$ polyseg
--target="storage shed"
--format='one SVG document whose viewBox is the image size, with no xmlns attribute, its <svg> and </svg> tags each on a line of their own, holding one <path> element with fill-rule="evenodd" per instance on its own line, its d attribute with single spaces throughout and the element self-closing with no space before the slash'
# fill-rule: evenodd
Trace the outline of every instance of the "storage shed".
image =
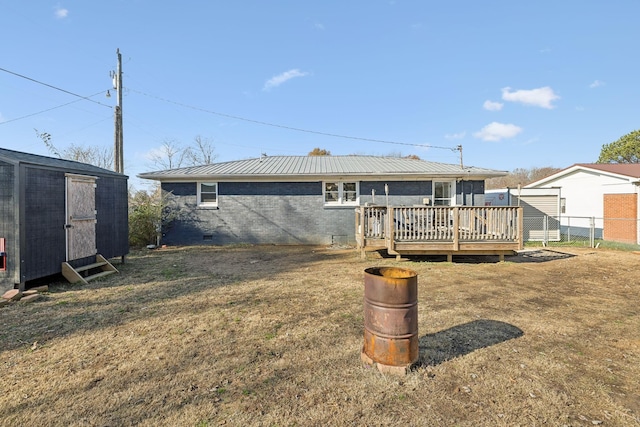
<svg viewBox="0 0 640 427">
<path fill-rule="evenodd" d="M 96 264 L 96 257 L 112 258 L 125 256 L 128 252 L 128 201 L 127 176 L 88 164 L 9 150 L 0 148 L 0 291 L 15 288 L 25 289 L 29 282 L 62 272 L 63 262 L 76 268 Z"/>
</svg>

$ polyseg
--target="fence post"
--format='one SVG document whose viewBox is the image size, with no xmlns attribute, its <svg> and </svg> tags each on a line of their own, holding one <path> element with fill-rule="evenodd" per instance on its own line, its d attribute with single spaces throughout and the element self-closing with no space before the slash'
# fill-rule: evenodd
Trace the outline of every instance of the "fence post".
<svg viewBox="0 0 640 427">
<path fill-rule="evenodd" d="M 548 216 L 549 215 L 545 215 L 543 218 L 543 246 L 548 246 L 549 227 Z"/>
<path fill-rule="evenodd" d="M 595 247 L 595 217 L 590 217 L 590 247 L 593 248 Z"/>
</svg>

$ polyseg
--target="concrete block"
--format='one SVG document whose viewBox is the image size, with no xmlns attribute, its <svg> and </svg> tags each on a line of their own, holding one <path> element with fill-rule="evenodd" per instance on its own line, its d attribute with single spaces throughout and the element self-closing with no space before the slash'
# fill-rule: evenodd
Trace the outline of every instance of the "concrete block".
<svg viewBox="0 0 640 427">
<path fill-rule="evenodd" d="M 29 295 L 22 298 L 20 300 L 21 303 L 28 303 L 36 301 L 41 298 L 41 295 L 37 293 L 35 294 Z"/>
<path fill-rule="evenodd" d="M 16 301 L 21 299 L 20 298 L 22 297 L 22 293 L 17 289 L 13 289 L 6 291 L 2 296 L 3 299 Z"/>
</svg>

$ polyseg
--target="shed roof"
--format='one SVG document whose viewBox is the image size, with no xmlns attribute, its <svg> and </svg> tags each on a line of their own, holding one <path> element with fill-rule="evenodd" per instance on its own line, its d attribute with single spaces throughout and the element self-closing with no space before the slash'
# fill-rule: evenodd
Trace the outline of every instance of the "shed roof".
<svg viewBox="0 0 640 427">
<path fill-rule="evenodd" d="M 22 163 L 35 165 L 59 169 L 96 175 L 111 175 L 125 177 L 127 176 L 107 169 L 92 165 L 75 161 L 38 155 L 0 148 L 0 160 L 6 161 L 12 163 Z"/>
<path fill-rule="evenodd" d="M 506 175 L 507 172 L 475 167 L 471 166 L 462 168 L 458 165 L 441 163 L 409 158 L 365 156 L 348 155 L 350 156 L 270 156 L 198 166 L 164 170 L 144 173 L 137 175 L 141 178 L 164 181 L 194 179 L 236 179 L 249 178 L 262 180 L 287 178 L 291 179 L 318 178 L 336 176 L 404 177 L 423 178 L 427 177 L 472 178 L 481 179 Z"/>
</svg>

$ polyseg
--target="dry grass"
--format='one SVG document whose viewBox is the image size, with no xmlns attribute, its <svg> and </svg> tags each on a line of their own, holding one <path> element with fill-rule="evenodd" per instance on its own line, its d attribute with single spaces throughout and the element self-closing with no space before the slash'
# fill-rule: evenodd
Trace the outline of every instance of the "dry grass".
<svg viewBox="0 0 640 427">
<path fill-rule="evenodd" d="M 624 252 L 571 249 L 573 257 L 514 257 L 501 264 L 489 257 L 452 263 L 421 259 L 400 262 L 373 256 L 363 261 L 355 251 L 324 248 L 267 246 L 223 248 L 176 248 L 131 254 L 119 275 L 85 286 L 54 284 L 44 300 L 30 304 L 13 304 L 0 310 L 0 425 L 94 426 L 333 425 L 588 425 L 631 426 L 640 424 L 640 280 L 636 271 L 640 255 Z M 359 362 L 363 336 L 363 270 L 373 265 L 398 265 L 419 272 L 420 362 L 406 377 L 385 376 Z"/>
</svg>

